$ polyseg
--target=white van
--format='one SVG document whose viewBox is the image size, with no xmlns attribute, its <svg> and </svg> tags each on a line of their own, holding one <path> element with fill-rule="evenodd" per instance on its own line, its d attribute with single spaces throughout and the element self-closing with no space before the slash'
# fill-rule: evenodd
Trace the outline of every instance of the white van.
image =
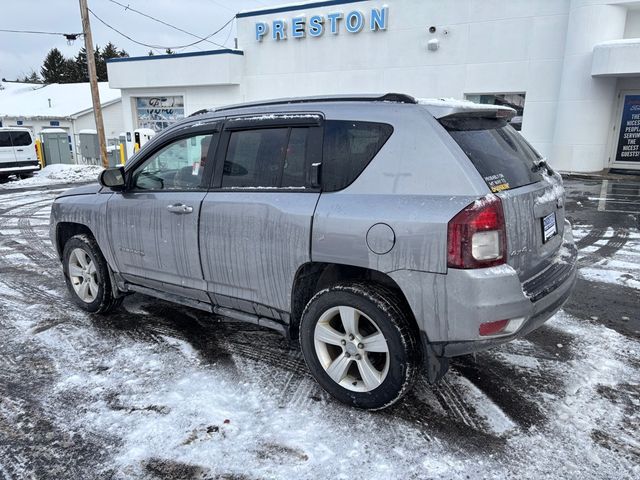
<svg viewBox="0 0 640 480">
<path fill-rule="evenodd" d="M 0 178 L 6 177 L 10 175 L 17 175 L 22 178 L 30 176 L 41 168 L 38 160 L 35 143 L 34 139 L 29 129 L 18 127 L 0 127 Z"/>
</svg>

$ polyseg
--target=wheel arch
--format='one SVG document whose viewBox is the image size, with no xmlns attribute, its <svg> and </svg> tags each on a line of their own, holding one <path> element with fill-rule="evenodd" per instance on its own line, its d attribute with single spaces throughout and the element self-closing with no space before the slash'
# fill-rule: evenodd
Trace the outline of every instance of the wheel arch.
<svg viewBox="0 0 640 480">
<path fill-rule="evenodd" d="M 56 243 L 56 248 L 59 258 L 62 259 L 65 243 L 71 238 L 76 235 L 83 234 L 87 234 L 97 241 L 96 237 L 89 227 L 83 224 L 72 222 L 59 222 L 56 226 L 56 231 L 55 235 Z"/>
<path fill-rule="evenodd" d="M 300 322 L 303 311 L 310 299 L 319 291 L 329 286 L 346 281 L 366 281 L 385 286 L 393 291 L 402 302 L 402 306 L 417 329 L 418 325 L 406 297 L 397 282 L 387 274 L 376 270 L 344 264 L 317 262 L 309 262 L 300 266 L 296 273 L 292 287 L 291 296 L 291 306 L 289 330 L 291 339 L 298 339 Z"/>
</svg>

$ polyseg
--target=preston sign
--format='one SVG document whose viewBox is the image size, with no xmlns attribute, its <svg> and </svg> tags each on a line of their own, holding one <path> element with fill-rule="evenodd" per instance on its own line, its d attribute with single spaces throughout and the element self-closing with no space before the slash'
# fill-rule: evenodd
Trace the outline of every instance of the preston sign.
<svg viewBox="0 0 640 480">
<path fill-rule="evenodd" d="M 308 22 L 306 16 L 302 15 L 292 18 L 288 21 L 280 19 L 274 20 L 270 23 L 264 22 L 255 22 L 255 36 L 257 41 L 261 41 L 266 37 L 275 40 L 285 40 L 289 38 L 319 37 L 326 33 L 336 35 L 343 29 L 350 33 L 357 33 L 366 28 L 371 31 L 386 30 L 388 23 L 388 7 L 374 8 L 365 13 L 359 10 L 353 10 L 346 14 L 339 12 L 330 13 L 325 15 L 313 15 L 309 17 Z"/>
</svg>

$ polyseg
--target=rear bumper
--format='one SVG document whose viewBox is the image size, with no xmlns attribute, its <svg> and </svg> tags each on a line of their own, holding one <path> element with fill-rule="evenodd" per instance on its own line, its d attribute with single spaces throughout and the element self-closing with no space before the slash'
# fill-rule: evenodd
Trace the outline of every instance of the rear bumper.
<svg viewBox="0 0 640 480">
<path fill-rule="evenodd" d="M 524 335 L 539 327 L 559 309 L 569 297 L 576 280 L 576 267 L 577 253 L 568 221 L 565 227 L 562 247 L 546 268 L 532 278 L 522 283 L 514 269 L 506 265 L 484 269 L 468 270 L 449 269 L 446 275 L 428 274 L 421 275 L 414 272 L 408 277 L 395 272 L 392 276 L 404 292 L 422 331 L 426 334 L 427 341 L 439 356 L 451 357 L 479 351 L 507 342 Z M 512 333 L 484 337 L 479 335 L 480 324 L 505 319 L 523 319 L 518 329 Z"/>
<path fill-rule="evenodd" d="M 40 165 L 38 161 L 32 162 L 24 162 L 4 163 L 0 163 L 0 175 L 8 175 L 24 173 L 31 173 L 40 170 Z"/>
<path fill-rule="evenodd" d="M 508 335 L 479 339 L 473 341 L 449 342 L 443 345 L 442 354 L 447 357 L 456 356 L 475 352 L 496 346 L 527 334 L 541 326 L 559 310 L 569 297 L 575 284 L 577 273 L 577 250 L 574 244 L 570 223 L 566 222 L 562 247 L 549 266 L 533 278 L 526 281 L 521 285 L 523 292 L 528 299 L 529 304 L 523 310 L 521 316 L 525 318 L 524 322 L 516 332 Z M 497 310 L 500 305 L 496 305 Z"/>
<path fill-rule="evenodd" d="M 533 303 L 533 309 L 522 325 L 515 333 L 508 335 L 470 341 L 453 342 L 449 342 L 442 344 L 441 353 L 443 356 L 450 357 L 462 355 L 480 351 L 508 342 L 525 335 L 538 328 L 554 315 L 568 299 L 571 293 L 576 280 L 576 269 L 574 267 L 569 275 L 561 285 L 542 299 L 537 302 Z"/>
</svg>

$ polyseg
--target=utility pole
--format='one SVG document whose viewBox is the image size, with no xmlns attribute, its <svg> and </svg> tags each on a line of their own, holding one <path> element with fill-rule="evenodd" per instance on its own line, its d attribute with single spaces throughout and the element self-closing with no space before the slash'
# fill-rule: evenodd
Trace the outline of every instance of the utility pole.
<svg viewBox="0 0 640 480">
<path fill-rule="evenodd" d="M 93 42 L 88 11 L 87 0 L 79 0 L 84 38 L 87 57 L 88 71 L 90 83 L 96 128 L 100 150 L 102 164 L 105 168 L 109 168 L 106 146 L 106 142 L 101 105 L 98 87 L 96 66 L 95 62 Z"/>
</svg>

